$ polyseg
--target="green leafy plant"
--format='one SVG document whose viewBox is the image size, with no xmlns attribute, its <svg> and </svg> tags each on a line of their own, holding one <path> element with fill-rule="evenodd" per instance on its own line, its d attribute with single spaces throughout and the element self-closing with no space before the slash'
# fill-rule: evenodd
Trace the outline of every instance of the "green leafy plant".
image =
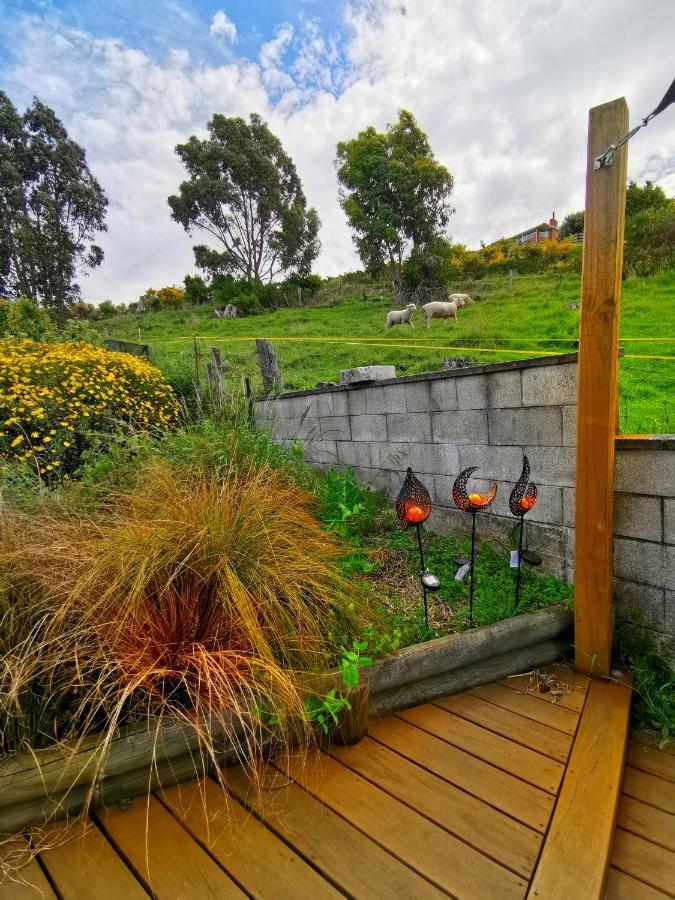
<svg viewBox="0 0 675 900">
<path fill-rule="evenodd" d="M 643 618 L 637 610 L 633 610 L 628 614 L 617 617 L 615 628 L 615 652 L 617 660 L 626 666 L 632 674 L 634 695 L 632 710 L 633 723 L 638 727 L 655 730 L 663 738 L 675 736 L 675 669 L 657 645 L 654 634 L 646 625 Z"/>
<path fill-rule="evenodd" d="M 372 659 L 361 655 L 368 646 L 367 641 L 360 641 L 353 640 L 352 649 L 341 648 L 341 656 L 339 664 L 339 670 L 342 676 L 342 683 L 344 690 L 334 687 L 328 690 L 324 696 L 311 695 L 304 701 L 308 720 L 317 724 L 324 734 L 328 734 L 332 725 L 339 725 L 339 714 L 346 709 L 351 709 L 348 697 L 350 692 L 356 688 L 360 680 L 359 668 L 372 663 Z"/>
<path fill-rule="evenodd" d="M 347 468 L 344 472 L 333 470 L 316 486 L 321 504 L 321 519 L 325 526 L 346 539 L 360 537 L 372 530 L 374 519 L 382 504 L 381 497 L 358 483 L 351 468 Z"/>
</svg>

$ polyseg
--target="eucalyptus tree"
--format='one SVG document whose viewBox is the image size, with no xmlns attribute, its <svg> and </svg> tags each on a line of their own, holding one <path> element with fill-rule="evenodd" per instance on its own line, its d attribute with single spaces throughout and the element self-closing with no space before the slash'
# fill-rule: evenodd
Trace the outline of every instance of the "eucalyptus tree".
<svg viewBox="0 0 675 900">
<path fill-rule="evenodd" d="M 301 182 L 292 159 L 259 115 L 251 114 L 248 122 L 241 118 L 215 114 L 208 124 L 208 137 L 202 141 L 193 135 L 186 143 L 177 146 L 176 151 L 189 177 L 179 185 L 178 193 L 168 198 L 172 216 L 190 234 L 196 231 L 204 232 L 216 242 L 217 249 L 204 245 L 194 246 L 196 264 L 211 275 L 231 275 L 253 281 L 269 282 L 284 274 L 308 275 L 320 248 L 318 237 L 320 222 L 315 209 L 308 208 Z"/>
<path fill-rule="evenodd" d="M 76 279 L 78 274 L 102 264 L 103 250 L 93 241 L 99 231 L 106 231 L 105 218 L 108 202 L 100 185 L 89 169 L 84 149 L 69 137 L 65 128 L 53 111 L 36 98 L 23 115 L 19 114 L 7 95 L 0 91 L 0 294 L 10 297 L 29 297 L 58 314 L 64 315 L 81 294 Z"/>
</svg>

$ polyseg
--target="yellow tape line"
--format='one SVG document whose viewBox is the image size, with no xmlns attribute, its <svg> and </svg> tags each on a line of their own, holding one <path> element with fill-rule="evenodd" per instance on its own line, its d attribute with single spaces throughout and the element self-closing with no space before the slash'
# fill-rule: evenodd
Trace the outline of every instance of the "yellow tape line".
<svg viewBox="0 0 675 900">
<path fill-rule="evenodd" d="M 433 344 L 429 342 L 409 344 L 396 341 L 378 342 L 367 339 L 345 338 L 278 336 L 259 338 L 255 336 L 236 336 L 224 337 L 202 336 L 180 337 L 163 340 L 162 344 L 178 341 L 194 340 L 209 341 L 215 343 L 252 341 L 261 339 L 282 342 L 320 342 L 330 344 L 343 344 L 347 346 L 366 346 L 390 348 L 433 350 L 468 350 L 472 352 L 508 354 L 525 354 L 542 356 L 555 355 L 564 355 L 547 350 L 535 350 L 524 348 L 484 348 L 462 345 Z M 675 360 L 675 356 L 624 354 L 623 359 Z"/>
</svg>

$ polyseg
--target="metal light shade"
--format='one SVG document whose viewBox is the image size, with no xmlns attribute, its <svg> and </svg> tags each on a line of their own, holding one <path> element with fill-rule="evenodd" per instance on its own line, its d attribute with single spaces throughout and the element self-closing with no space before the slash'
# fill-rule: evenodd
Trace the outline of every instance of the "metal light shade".
<svg viewBox="0 0 675 900">
<path fill-rule="evenodd" d="M 461 472 L 454 482 L 452 492 L 454 504 L 461 510 L 473 512 L 487 510 L 492 503 L 496 495 L 497 489 L 496 481 L 491 485 L 486 494 L 482 495 L 475 493 L 467 494 L 467 483 L 472 474 L 479 467 L 469 467 Z"/>
<path fill-rule="evenodd" d="M 396 501 L 396 514 L 400 526 L 404 527 L 421 524 L 430 516 L 432 505 L 429 492 L 417 478 L 409 467 L 404 481 Z"/>
<path fill-rule="evenodd" d="M 529 481 L 530 469 L 528 458 L 524 455 L 522 472 L 510 495 L 509 504 L 511 512 L 514 516 L 522 517 L 536 504 L 538 492 L 535 484 Z"/>
</svg>

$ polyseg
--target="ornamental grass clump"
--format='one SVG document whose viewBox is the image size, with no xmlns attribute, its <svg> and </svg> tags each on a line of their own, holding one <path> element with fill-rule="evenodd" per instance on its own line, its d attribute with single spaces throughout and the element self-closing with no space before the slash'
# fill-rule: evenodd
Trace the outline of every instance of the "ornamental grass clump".
<svg viewBox="0 0 675 900">
<path fill-rule="evenodd" d="M 28 465 L 45 479 L 50 480 L 59 475 L 70 475 L 79 465 L 82 454 L 94 441 L 97 445 L 121 431 L 161 432 L 177 424 L 178 405 L 171 389 L 158 369 L 143 359 L 128 354 L 112 352 L 83 342 L 42 343 L 29 340 L 1 340 L 0 345 L 0 462 Z"/>
<path fill-rule="evenodd" d="M 336 650 L 325 635 L 333 632 L 359 634 L 367 617 L 361 600 L 356 604 L 337 564 L 344 547 L 315 518 L 316 498 L 293 484 L 283 472 L 265 467 L 185 470 L 155 459 L 131 491 L 110 495 L 95 515 L 61 505 L 34 515 L 4 509 L 0 572 L 8 609 L 13 603 L 24 612 L 12 650 L 6 651 L 0 682 L 0 717 L 5 753 L 20 749 L 16 737 L 32 745 L 79 737 L 99 729 L 108 741 L 119 724 L 150 720 L 180 719 L 198 731 L 202 749 L 217 764 L 216 743 L 236 736 L 242 745 L 242 758 L 251 758 L 269 734 L 270 721 L 284 725 L 283 740 L 289 743 L 305 740 L 311 732 L 304 703 L 313 676 L 334 662 Z M 24 725 L 39 720 L 36 734 Z"/>
</svg>

